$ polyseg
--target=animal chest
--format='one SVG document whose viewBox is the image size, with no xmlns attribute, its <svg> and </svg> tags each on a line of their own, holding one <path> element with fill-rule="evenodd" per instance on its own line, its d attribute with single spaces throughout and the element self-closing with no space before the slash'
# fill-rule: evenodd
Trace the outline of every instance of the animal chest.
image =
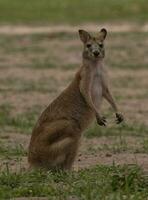
<svg viewBox="0 0 148 200">
<path fill-rule="evenodd" d="M 91 95 L 93 102 L 96 107 L 99 107 L 102 101 L 102 76 L 101 71 L 96 69 L 93 73 L 92 75 L 91 86 Z"/>
</svg>

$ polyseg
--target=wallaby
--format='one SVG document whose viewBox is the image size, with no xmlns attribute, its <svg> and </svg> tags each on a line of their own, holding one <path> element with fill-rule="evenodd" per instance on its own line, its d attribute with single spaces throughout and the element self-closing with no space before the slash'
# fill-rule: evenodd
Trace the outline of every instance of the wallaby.
<svg viewBox="0 0 148 200">
<path fill-rule="evenodd" d="M 100 115 L 100 108 L 102 101 L 103 97 L 109 102 L 115 111 L 117 123 L 123 122 L 123 115 L 119 113 L 117 107 L 109 90 L 106 79 L 106 75 L 103 68 L 103 59 L 105 55 L 104 41 L 108 32 L 103 27 L 96 37 L 91 36 L 89 33 L 83 30 L 79 30 L 79 34 L 80 38 L 84 45 L 82 66 L 76 74 L 73 80 L 67 88 L 44 110 L 34 128 L 33 131 L 29 147 L 29 151 L 28 160 L 31 166 L 35 167 L 39 167 L 49 169 L 53 169 L 70 170 L 76 157 L 82 133 L 94 120 L 96 118 L 98 124 L 102 126 L 106 126 L 106 119 Z"/>
</svg>

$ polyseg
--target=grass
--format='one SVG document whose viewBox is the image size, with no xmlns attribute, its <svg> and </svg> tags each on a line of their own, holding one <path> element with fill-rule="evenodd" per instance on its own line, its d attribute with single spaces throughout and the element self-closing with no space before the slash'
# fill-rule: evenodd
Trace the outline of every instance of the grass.
<svg viewBox="0 0 148 200">
<path fill-rule="evenodd" d="M 126 199 L 129 200 L 146 200 L 148 193 L 148 178 L 138 167 L 133 165 L 129 166 L 114 166 L 97 166 L 91 169 L 83 170 L 76 172 L 67 173 L 57 172 L 57 173 L 38 171 L 27 172 L 23 171 L 17 174 L 9 172 L 9 168 L 5 171 L 0 173 L 0 199 L 6 199 L 17 197 L 32 197 L 36 196 L 45 197 L 49 197 L 46 199 L 52 200 L 56 199 L 60 200 L 74 198 L 82 200 L 99 200 L 97 199 L 106 200 L 111 200 L 109 199 L 118 200 Z"/>
<path fill-rule="evenodd" d="M 0 42 L 0 46 L 1 56 L 0 54 L 1 63 L 0 68 L 12 67 L 13 66 L 21 68 L 44 69 L 50 69 L 56 68 L 65 70 L 66 69 L 74 69 L 78 67 L 81 63 L 81 59 L 82 45 L 80 41 L 77 33 L 73 34 L 67 33 L 65 34 L 53 34 L 49 36 L 46 34 L 42 34 L 22 35 L 18 36 L 14 35 L 1 35 Z M 110 68 L 128 69 L 147 69 L 147 43 L 145 42 L 148 36 L 148 33 L 132 32 L 130 33 L 109 33 L 108 37 L 106 40 L 106 56 L 105 61 L 106 65 Z"/>
<path fill-rule="evenodd" d="M 0 82 L 0 91 L 3 92 L 9 92 L 9 91 L 13 92 L 17 92 L 21 93 L 26 92 L 30 92 L 35 91 L 33 92 L 47 93 L 51 93 L 56 92 L 56 88 L 58 87 L 57 82 L 54 78 L 55 77 L 50 77 L 50 79 L 41 79 L 37 81 L 27 80 L 20 78 L 22 79 L 17 78 L 1 79 Z"/>
<path fill-rule="evenodd" d="M 31 0 L 28 2 L 18 0 L 14 0 L 11 2 L 8 0 L 0 0 L 0 23 L 13 23 L 18 24 L 26 23 L 31 24 L 31 23 L 35 24 L 39 24 L 47 23 L 45 24 L 66 23 L 76 23 L 93 22 L 97 22 L 108 20 L 106 21 L 117 20 L 131 20 L 146 21 L 148 16 L 147 12 L 148 8 L 146 0 L 120 0 L 122 1 L 114 0 L 105 0 L 105 4 L 103 0 L 85 0 L 80 1 L 76 0 L 74 1 L 66 0 L 60 1 L 62 0 L 50 0 L 52 1 L 45 0 L 39 1 L 41 0 Z"/>
<path fill-rule="evenodd" d="M 32 107 L 32 109 L 30 109 L 25 112 L 15 114 L 15 116 L 11 115 L 11 113 L 13 109 L 13 107 L 8 104 L 4 104 L 0 106 L 0 124 L 2 129 L 6 131 L 8 127 L 14 128 L 16 132 L 20 131 L 24 133 L 30 133 L 32 128 L 41 112 L 44 109 L 37 105 Z M 125 123 L 124 123 L 120 125 L 115 125 L 111 127 L 101 127 L 96 124 L 94 124 L 85 132 L 85 136 L 88 138 L 106 136 L 111 136 L 126 135 L 130 135 L 139 136 L 143 135 L 143 136 L 147 134 L 147 130 L 148 128 L 146 125 L 137 123 L 138 122 L 134 122 L 129 124 Z"/>
<path fill-rule="evenodd" d="M 85 136 L 88 138 L 96 137 L 107 136 L 115 136 L 124 135 L 128 136 L 126 135 L 134 136 L 132 135 L 136 136 L 147 135 L 147 133 L 148 127 L 146 125 L 137 123 L 136 122 L 132 124 L 131 123 L 129 124 L 124 123 L 124 124 L 112 126 L 113 127 L 101 127 L 97 125 L 93 124 L 91 128 L 90 128 L 86 131 Z"/>
<path fill-rule="evenodd" d="M 11 130 L 18 132 L 26 133 L 30 134 L 33 126 L 34 126 L 38 116 L 40 112 L 40 108 L 38 106 L 34 106 L 32 109 L 22 113 L 20 113 L 14 116 L 11 115 L 12 107 L 6 104 L 0 106 L 0 120 L 1 132 L 6 132 Z"/>
<path fill-rule="evenodd" d="M 148 153 L 148 139 L 144 139 L 142 143 L 143 147 L 143 151 L 147 153 Z"/>
<path fill-rule="evenodd" d="M 13 148 L 11 145 L 5 146 L 2 142 L 1 140 L 0 143 L 0 154 L 1 158 L 5 158 L 6 160 L 6 158 L 13 159 L 15 157 L 19 158 L 18 157 L 26 156 L 27 154 L 27 153 L 24 149 L 24 148 L 21 144 L 15 145 Z"/>
<path fill-rule="evenodd" d="M 107 144 L 105 143 L 98 146 L 97 145 L 95 146 L 90 146 L 88 150 L 89 151 L 93 153 L 103 151 L 107 151 L 111 154 L 115 154 L 125 152 L 129 152 L 133 151 L 133 149 L 127 142 L 125 136 L 124 137 L 120 136 L 119 137 L 118 142 L 116 137 L 116 141 L 112 142 L 111 144 Z M 111 140 L 111 137 L 110 138 Z"/>
<path fill-rule="evenodd" d="M 106 42 L 107 46 L 106 47 L 106 62 L 109 66 L 117 68 L 126 69 L 137 69 L 146 68 L 147 64 L 146 58 L 147 50 L 145 45 L 146 35 L 145 33 L 133 32 L 129 32 L 131 33 L 117 33 L 111 34 Z M 143 41 L 139 38 L 140 34 L 143 39 Z"/>
</svg>

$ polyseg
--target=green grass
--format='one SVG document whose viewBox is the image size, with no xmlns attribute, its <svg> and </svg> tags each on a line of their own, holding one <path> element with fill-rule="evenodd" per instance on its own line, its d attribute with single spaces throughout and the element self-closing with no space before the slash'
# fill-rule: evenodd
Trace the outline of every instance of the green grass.
<svg viewBox="0 0 148 200">
<path fill-rule="evenodd" d="M 90 146 L 88 150 L 89 151 L 93 153 L 103 151 L 107 151 L 111 154 L 115 154 L 125 152 L 131 152 L 132 150 L 132 153 L 134 149 L 129 146 L 127 142 L 125 136 L 118 135 L 120 136 L 117 137 L 119 137 L 118 141 L 116 137 L 116 141 L 111 143 L 112 144 L 103 144 L 96 146 L 98 145 L 92 146 Z M 108 140 L 112 138 L 110 137 L 109 137 Z M 115 140 L 115 137 L 114 138 Z"/>
<path fill-rule="evenodd" d="M 8 130 L 6 129 L 10 130 L 11 128 L 16 131 L 20 131 L 24 133 L 31 133 L 32 128 L 43 109 L 41 106 L 35 105 L 30 109 L 24 112 L 16 114 L 15 116 L 11 115 L 11 110 L 12 112 L 13 107 L 8 104 L 4 104 L 0 106 L 0 121 L 1 131 Z M 125 123 L 124 123 L 120 125 L 115 124 L 114 126 L 110 127 L 100 127 L 99 125 L 95 124 L 94 124 L 85 132 L 85 136 L 88 138 L 95 137 L 108 136 L 117 135 L 115 136 L 122 135 L 126 135 L 143 136 L 147 134 L 148 127 L 146 125 L 137 123 L 136 122 L 134 123 L 129 123 L 131 124 Z"/>
<path fill-rule="evenodd" d="M 74 172 L 68 173 L 57 172 L 57 173 L 38 171 L 27 172 L 13 173 L 9 171 L 9 168 L 3 172 L 0 173 L 0 199 L 6 199 L 17 197 L 32 197 L 37 196 L 44 197 L 48 197 L 49 200 L 64 200 L 72 198 L 72 197 L 81 200 L 119 200 L 146 200 L 148 193 L 148 178 L 138 167 L 133 165 L 129 166 L 124 166 L 122 167 L 114 165 L 110 167 L 104 166 L 96 166 L 95 168 L 84 170 L 79 171 L 78 173 Z"/>
<path fill-rule="evenodd" d="M 85 132 L 85 136 L 88 138 L 96 137 L 107 136 L 118 136 L 123 135 L 138 136 L 147 135 L 147 133 L 148 127 L 146 125 L 137 123 L 136 122 L 134 123 L 129 123 L 131 124 L 123 123 L 120 125 L 115 125 L 111 127 L 101 127 L 96 124 L 93 124 L 91 128 L 90 128 Z"/>
<path fill-rule="evenodd" d="M 143 149 L 144 152 L 148 153 L 148 139 L 144 139 L 142 143 Z"/>
<path fill-rule="evenodd" d="M 81 63 L 82 44 L 79 40 L 78 33 L 73 34 L 69 33 L 63 33 L 53 34 L 53 33 L 49 36 L 46 34 L 42 34 L 22 35 L 18 36 L 14 35 L 1 35 L 0 40 L 0 50 L 1 52 L 0 57 L 1 63 L 0 68 L 12 67 L 39 69 L 49 69 L 54 68 L 66 70 L 70 69 L 74 69 L 79 67 Z M 106 53 L 105 64 L 110 68 L 133 69 L 146 69 L 148 64 L 146 57 L 148 53 L 146 40 L 148 36 L 148 33 L 133 32 L 127 33 L 110 33 L 110 31 L 106 40 Z M 76 41 L 80 43 L 75 43 Z"/>
<path fill-rule="evenodd" d="M 18 157 L 26 156 L 27 154 L 27 153 L 24 149 L 24 148 L 21 144 L 13 146 L 13 148 L 11 145 L 5 146 L 2 142 L 1 140 L 0 143 L 0 157 L 2 158 L 13 159 L 15 157 L 19 158 Z"/>
<path fill-rule="evenodd" d="M 25 112 L 24 112 L 17 114 L 14 116 L 11 115 L 11 112 L 13 108 L 9 105 L 5 104 L 0 106 L 0 120 L 1 132 L 7 132 L 13 131 L 20 132 L 28 134 L 30 134 L 34 125 L 35 125 L 37 118 L 39 115 L 41 111 L 41 108 L 37 106 L 32 107 L 32 109 L 28 110 Z"/>
<path fill-rule="evenodd" d="M 147 37 L 147 33 L 134 32 L 131 32 L 127 33 L 109 33 L 108 37 L 106 40 L 106 62 L 108 65 L 108 66 L 117 68 L 126 69 L 137 69 L 147 68 L 147 63 L 146 56 L 148 52 L 147 51 L 146 45 L 145 41 Z M 141 38 L 144 38 L 141 41 L 140 36 L 141 34 Z"/>
<path fill-rule="evenodd" d="M 0 23 L 35 23 L 33 24 L 42 23 L 49 23 L 53 24 L 58 23 L 72 23 L 95 22 L 117 20 L 127 20 L 146 21 L 148 16 L 148 11 L 147 13 L 148 7 L 146 0 L 119 0 L 121 1 L 115 0 L 106 0 L 104 3 L 104 0 L 83 0 L 81 1 L 77 0 L 73 1 L 67 0 L 41 0 L 43 1 L 37 0 L 24 1 L 16 0 L 11 1 L 9 0 L 0 0 Z"/>
<path fill-rule="evenodd" d="M 55 77 L 51 77 L 47 79 L 41 79 L 37 81 L 27 80 L 17 78 L 1 79 L 0 82 L 0 91 L 3 92 L 17 92 L 21 93 L 26 92 L 34 92 L 47 93 L 51 93 L 56 92 L 56 88 L 58 88 L 58 86 L 57 81 L 53 78 Z"/>
</svg>

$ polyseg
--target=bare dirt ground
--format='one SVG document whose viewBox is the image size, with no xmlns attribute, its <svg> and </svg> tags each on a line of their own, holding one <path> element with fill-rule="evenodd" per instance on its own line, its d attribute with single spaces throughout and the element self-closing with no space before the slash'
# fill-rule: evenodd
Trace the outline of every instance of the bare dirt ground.
<svg viewBox="0 0 148 200">
<path fill-rule="evenodd" d="M 25 57 L 23 51 L 15 54 L 17 55 L 4 54 L 2 47 L 1 50 L 1 56 L 5 55 L 7 65 L 4 69 L 2 62 L 0 69 L 0 81 L 1 85 L 0 104 L 12 105 L 11 115 L 14 116 L 19 113 L 23 113 L 27 110 L 37 105 L 41 107 L 40 111 L 48 105 L 66 86 L 70 81 L 77 69 L 77 67 L 68 69 L 58 68 L 43 68 L 35 69 L 31 67 L 21 67 L 22 62 L 30 62 L 30 53 Z M 121 142 L 121 136 L 102 136 L 89 139 L 85 137 L 83 138 L 79 153 L 74 168 L 77 170 L 99 164 L 112 165 L 113 163 L 118 164 L 137 164 L 146 170 L 148 170 L 148 154 L 143 148 L 143 141 L 147 140 L 147 137 L 131 136 L 124 134 Z M 148 106 L 147 99 L 148 95 L 147 91 L 148 85 L 148 71 L 146 68 L 138 69 L 111 68 L 109 71 L 110 80 L 113 93 L 118 97 L 117 100 L 122 112 L 124 113 L 127 123 L 138 123 L 147 126 L 148 124 Z M 61 41 L 54 38 L 51 43 L 47 45 L 47 41 L 42 41 L 39 45 L 45 48 L 49 48 L 45 54 L 48 54 L 55 44 L 59 47 L 55 51 L 60 62 L 71 64 L 79 66 L 80 60 L 80 51 L 73 50 L 73 47 L 77 48 L 79 44 L 77 40 Z M 48 32 L 70 31 L 73 32 L 79 27 L 46 27 L 33 28 L 27 27 L 16 27 L 7 26 L 3 27 L 0 27 L 0 34 L 25 34 Z M 6 132 L 2 132 L 0 135 L 0 141 L 7 147 L 11 146 L 12 147 L 21 144 L 26 152 L 29 145 L 30 135 L 20 133 L 10 129 Z M 28 169 L 27 157 L 23 156 L 18 159 L 8 156 L 10 158 L 2 157 L 1 156 L 0 163 L 1 170 L 5 168 L 8 163 L 10 169 L 17 171 L 21 169 Z M 126 32 L 133 30 L 137 30 L 138 26 L 134 25 L 130 26 L 123 24 L 121 31 Z M 24 88 L 29 81 L 33 86 L 33 88 L 26 90 Z M 119 26 L 112 26 L 112 31 L 117 32 L 119 31 Z M 108 110 L 109 107 L 106 102 L 103 106 L 102 110 Z M 148 27 L 147 25 L 143 25 L 142 31 L 147 31 Z M 94 30 L 95 25 L 87 26 L 89 30 Z M 109 126 L 118 126 L 110 122 L 109 120 Z M 32 52 L 33 57 L 41 56 Z M 41 87 L 34 89 L 34 84 Z M 117 44 L 120 41 L 113 41 Z M 123 146 L 123 139 L 124 141 L 124 149 Z M 148 132 L 146 129 L 144 133 Z M 68 49 L 70 46 L 70 52 Z"/>
<path fill-rule="evenodd" d="M 46 33 L 55 33 L 64 32 L 75 33 L 81 26 L 81 29 L 87 27 L 87 30 L 90 31 L 94 32 L 98 26 L 98 24 L 87 24 L 89 23 L 79 26 L 75 25 L 73 26 L 69 25 L 43 26 L 38 27 L 34 26 L 34 27 L 27 26 L 23 26 L 17 25 L 19 26 L 11 25 L 4 25 L 0 27 L 0 34 L 11 34 L 9 35 L 16 34 L 27 34 Z M 103 23 L 99 24 L 100 27 L 105 27 L 111 31 L 114 32 L 123 32 L 138 31 L 147 32 L 148 30 L 148 24 L 146 23 L 142 24 L 124 22 L 120 22 L 120 25 L 119 23 L 115 23 L 109 24 L 111 23 Z"/>
</svg>

